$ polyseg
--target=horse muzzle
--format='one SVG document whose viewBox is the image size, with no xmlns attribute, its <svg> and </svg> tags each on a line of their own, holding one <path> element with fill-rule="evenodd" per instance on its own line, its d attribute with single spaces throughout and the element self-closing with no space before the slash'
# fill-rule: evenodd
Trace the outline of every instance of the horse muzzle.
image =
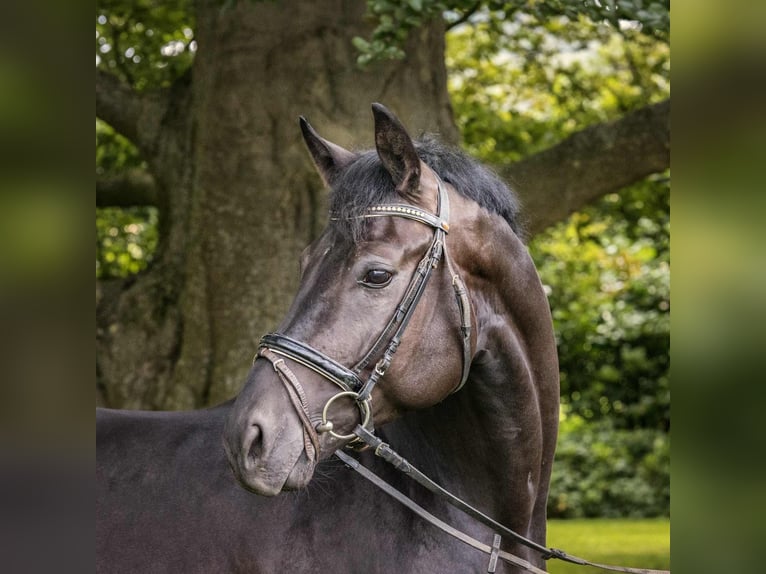
<svg viewBox="0 0 766 574">
<path fill-rule="evenodd" d="M 261 400 L 252 408 L 239 403 L 244 396 L 240 395 L 224 427 L 224 447 L 231 467 L 238 481 L 248 490 L 266 496 L 273 496 L 284 490 L 293 490 L 305 487 L 312 477 L 316 459 L 307 455 L 304 443 L 301 423 L 291 409 L 275 400 L 273 405 L 267 400 Z"/>
</svg>

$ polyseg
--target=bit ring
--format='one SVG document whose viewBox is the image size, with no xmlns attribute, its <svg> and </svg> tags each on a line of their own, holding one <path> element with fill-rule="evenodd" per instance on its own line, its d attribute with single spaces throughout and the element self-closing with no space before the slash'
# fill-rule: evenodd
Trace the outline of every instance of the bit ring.
<svg viewBox="0 0 766 574">
<path fill-rule="evenodd" d="M 317 427 L 318 432 L 327 432 L 334 437 L 340 440 L 346 440 L 356 438 L 355 433 L 345 434 L 338 434 L 333 430 L 334 426 L 332 421 L 328 420 L 327 415 L 330 404 L 339 398 L 344 397 L 350 397 L 355 399 L 359 399 L 359 394 L 353 391 L 343 391 L 333 396 L 326 402 L 322 412 L 322 421 Z M 356 400 L 356 403 L 360 411 L 362 422 L 362 427 L 366 427 L 370 420 L 371 414 L 370 400 L 369 398 L 362 401 Z"/>
</svg>

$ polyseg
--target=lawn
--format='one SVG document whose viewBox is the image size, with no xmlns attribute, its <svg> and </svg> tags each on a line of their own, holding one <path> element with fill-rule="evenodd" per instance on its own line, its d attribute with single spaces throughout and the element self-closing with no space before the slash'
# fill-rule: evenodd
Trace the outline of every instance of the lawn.
<svg viewBox="0 0 766 574">
<path fill-rule="evenodd" d="M 576 520 L 548 520 L 548 546 L 561 549 L 570 554 L 595 562 L 653 569 L 670 569 L 670 523 L 669 519 L 580 519 Z M 558 560 L 549 560 L 547 569 L 553 574 L 591 574 L 606 572 L 602 570 L 565 563 Z"/>
</svg>

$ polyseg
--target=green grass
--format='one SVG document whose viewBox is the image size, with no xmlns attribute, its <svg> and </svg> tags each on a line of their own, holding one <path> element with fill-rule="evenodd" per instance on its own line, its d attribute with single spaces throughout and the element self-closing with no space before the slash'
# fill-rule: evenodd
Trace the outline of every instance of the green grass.
<svg viewBox="0 0 766 574">
<path fill-rule="evenodd" d="M 576 520 L 548 520 L 548 546 L 561 549 L 568 553 L 591 561 L 617 565 L 656 569 L 670 569 L 670 519 L 578 519 Z M 565 563 L 558 560 L 549 560 L 548 570 L 553 574 L 592 574 L 606 572 L 602 570 Z"/>
</svg>

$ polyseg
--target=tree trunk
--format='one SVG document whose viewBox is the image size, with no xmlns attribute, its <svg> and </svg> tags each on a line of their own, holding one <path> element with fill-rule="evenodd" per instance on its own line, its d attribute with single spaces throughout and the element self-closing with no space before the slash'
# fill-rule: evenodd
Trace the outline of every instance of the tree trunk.
<svg viewBox="0 0 766 574">
<path fill-rule="evenodd" d="M 236 394 L 248 370 L 260 335 L 274 328 L 286 310 L 296 286 L 298 253 L 318 234 L 325 216 L 325 193 L 305 153 L 296 117 L 306 115 L 325 137 L 351 148 L 372 146 L 371 102 L 380 101 L 394 109 L 413 132 L 438 129 L 446 141 L 457 141 L 446 89 L 443 24 L 438 21 L 412 34 L 404 62 L 391 62 L 360 72 L 351 38 L 367 33 L 362 2 L 337 0 L 312 3 L 298 1 L 240 2 L 224 8 L 219 0 L 198 0 L 196 36 L 199 48 L 191 71 L 166 93 L 138 101 L 122 89 L 107 85 L 100 99 L 97 88 L 97 110 L 102 118 L 133 138 L 148 161 L 161 216 L 161 244 L 151 269 L 133 280 L 101 284 L 97 289 L 97 373 L 100 403 L 111 407 L 183 409 L 217 403 Z"/>
</svg>

